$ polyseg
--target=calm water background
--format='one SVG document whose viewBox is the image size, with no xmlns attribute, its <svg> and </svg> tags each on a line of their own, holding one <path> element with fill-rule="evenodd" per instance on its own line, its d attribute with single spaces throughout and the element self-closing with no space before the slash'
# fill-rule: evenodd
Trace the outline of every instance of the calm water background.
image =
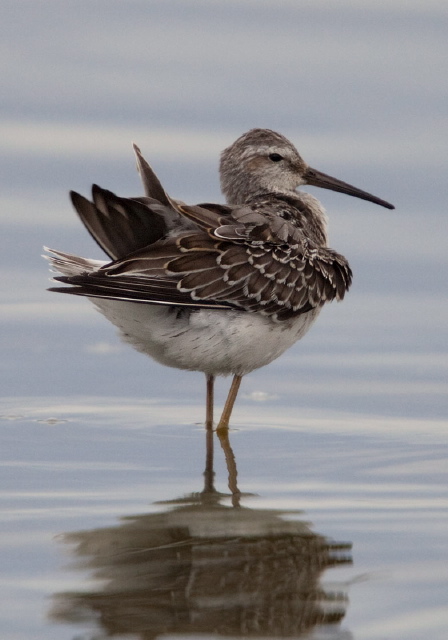
<svg viewBox="0 0 448 640">
<path fill-rule="evenodd" d="M 171 518 L 170 531 L 179 529 L 178 505 L 156 504 L 187 496 L 194 517 L 182 525 L 201 548 L 210 531 L 194 509 L 204 481 L 203 375 L 166 369 L 119 343 L 113 328 L 87 302 L 47 293 L 48 271 L 40 255 L 44 244 L 90 257 L 102 257 L 76 218 L 66 197 L 69 188 L 87 193 L 93 181 L 122 195 L 140 194 L 130 143 L 136 140 L 172 195 L 191 202 L 220 200 L 217 170 L 219 152 L 245 130 L 258 125 L 279 130 L 293 140 L 309 164 L 395 203 L 394 213 L 329 191 L 312 190 L 329 210 L 331 245 L 349 258 L 355 276 L 352 290 L 342 304 L 328 305 L 308 336 L 278 361 L 246 378 L 234 414 L 232 440 L 244 510 L 232 508 L 230 497 L 222 497 L 218 530 L 233 540 L 236 515 L 247 509 L 260 530 L 289 521 L 310 540 L 330 539 L 345 544 L 346 561 L 313 576 L 342 608 L 340 623 L 306 626 L 292 635 L 310 638 L 443 639 L 447 631 L 447 406 L 448 356 L 446 135 L 448 10 L 444 1 L 333 2 L 315 1 L 142 2 L 90 1 L 67 2 L 3 1 L 0 142 L 2 268 L 0 313 L 2 481 L 0 603 L 1 636 L 9 639 L 90 638 L 115 637 L 149 638 L 148 593 L 140 609 L 130 586 L 136 578 L 127 562 L 127 592 L 103 549 L 129 547 L 129 521 L 146 533 L 143 548 L 152 544 L 154 518 Z M 163 621 L 156 633 L 191 637 L 223 628 L 194 626 L 195 614 L 213 605 L 197 599 L 181 612 L 190 626 Z M 228 470 L 216 441 L 215 488 L 227 495 Z M 239 636 L 229 601 L 221 593 L 220 621 L 228 624 L 226 635 Z M 90 553 L 80 569 L 73 541 L 83 540 Z M 258 635 L 280 636 L 280 626 L 259 623 Z M 261 583 L 276 585 L 276 575 L 267 571 Z M 252 533 L 246 521 L 237 529 L 241 538 Z M 222 402 L 228 385 L 221 380 L 217 401 Z M 82 608 L 72 594 L 87 594 Z"/>
</svg>

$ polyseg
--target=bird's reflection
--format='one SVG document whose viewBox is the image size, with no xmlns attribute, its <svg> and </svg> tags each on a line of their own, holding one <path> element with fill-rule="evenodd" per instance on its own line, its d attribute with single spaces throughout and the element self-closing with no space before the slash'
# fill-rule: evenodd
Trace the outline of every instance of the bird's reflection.
<svg viewBox="0 0 448 640">
<path fill-rule="evenodd" d="M 324 589 L 320 585 L 321 574 L 332 566 L 351 563 L 350 544 L 338 544 L 312 531 L 307 523 L 297 518 L 298 512 L 281 512 L 276 510 L 247 508 L 241 504 L 249 496 L 238 491 L 236 464 L 227 433 L 219 436 L 227 464 L 231 494 L 220 493 L 214 489 L 213 453 L 214 433 L 208 429 L 204 491 L 165 502 L 158 512 L 126 517 L 117 526 L 66 534 L 64 540 L 73 545 L 78 567 L 91 569 L 98 584 L 96 590 L 55 594 L 51 614 L 53 621 L 68 623 L 94 621 L 104 637 L 122 637 L 147 640 L 168 634 L 196 635 L 201 633 L 238 637 L 302 637 L 320 624 L 336 628 L 346 612 L 347 598 L 343 588 Z"/>
</svg>

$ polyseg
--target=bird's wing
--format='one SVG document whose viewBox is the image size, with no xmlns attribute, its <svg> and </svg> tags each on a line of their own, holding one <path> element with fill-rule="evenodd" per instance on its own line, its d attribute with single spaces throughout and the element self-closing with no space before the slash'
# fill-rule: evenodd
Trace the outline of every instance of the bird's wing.
<svg viewBox="0 0 448 640">
<path fill-rule="evenodd" d="M 133 144 L 133 148 L 136 156 L 137 170 L 141 178 L 145 193 L 146 196 L 150 198 L 158 201 L 163 205 L 176 209 L 176 201 L 170 198 L 170 197 L 164 189 L 155 173 L 143 156 L 139 148 L 136 144 Z"/>
<path fill-rule="evenodd" d="M 183 203 L 173 199 L 167 194 L 150 166 L 143 157 L 138 147 L 134 145 L 138 171 L 141 177 L 146 196 L 137 198 L 122 198 L 109 191 L 93 184 L 91 201 L 76 192 L 70 192 L 72 203 L 81 220 L 93 238 L 111 259 L 115 260 L 123 257 L 141 248 L 152 244 L 173 231 L 195 228 L 195 224 L 179 213 L 179 205 Z"/>
<path fill-rule="evenodd" d="M 259 206 L 225 207 L 221 205 L 179 206 L 180 214 L 195 224 L 194 229 L 167 236 L 95 271 L 82 276 L 55 278 L 62 282 L 80 287 L 75 293 L 148 302 L 210 307 L 236 308 L 263 313 L 279 320 L 284 320 L 312 309 L 334 299 L 342 299 L 351 282 L 351 271 L 345 258 L 329 248 L 314 245 L 300 226 L 296 226 L 288 216 L 279 217 L 274 204 Z"/>
<path fill-rule="evenodd" d="M 224 300 L 249 311 L 258 311 L 281 320 L 300 314 L 334 299 L 342 300 L 351 283 L 351 271 L 347 261 L 343 256 L 326 247 L 319 246 L 311 241 L 304 225 L 305 218 L 298 213 L 297 206 L 275 197 L 268 199 L 254 199 L 250 205 L 228 208 L 205 205 L 198 207 L 181 206 L 181 211 L 205 230 L 214 243 L 208 257 L 209 264 L 201 257 L 203 248 L 199 245 L 190 248 L 186 240 L 181 240 L 185 254 L 173 260 L 167 265 L 167 271 L 182 276 L 178 287 L 185 291 L 189 291 L 194 299 Z M 201 269 L 193 270 L 192 264 L 198 265 Z M 211 228 L 214 216 L 216 224 Z"/>
</svg>

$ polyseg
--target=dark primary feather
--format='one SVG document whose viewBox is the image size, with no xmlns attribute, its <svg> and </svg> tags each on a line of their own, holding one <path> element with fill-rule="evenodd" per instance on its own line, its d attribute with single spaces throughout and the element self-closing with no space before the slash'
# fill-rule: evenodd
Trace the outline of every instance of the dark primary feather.
<svg viewBox="0 0 448 640">
<path fill-rule="evenodd" d="M 120 198 L 111 192 L 93 185 L 92 190 L 92 202 L 75 192 L 70 193 L 72 202 L 81 220 L 91 235 L 107 255 L 113 259 L 121 258 L 133 251 L 153 243 L 163 236 L 167 228 L 162 216 L 158 214 L 155 206 L 149 225 L 148 214 L 148 206 L 140 201 L 126 198 Z"/>
<path fill-rule="evenodd" d="M 163 237 L 175 228 L 183 228 L 178 212 L 170 206 L 162 204 L 159 200 L 150 197 L 132 198 L 126 198 L 118 197 L 112 192 L 93 184 L 92 189 L 92 202 L 76 192 L 70 192 L 72 202 L 81 220 L 93 238 L 108 256 L 114 260 L 122 258 L 136 250 L 152 244 Z M 182 224 L 187 229 L 195 226 L 186 220 Z"/>
<path fill-rule="evenodd" d="M 113 261 L 97 269 L 54 278 L 61 283 L 75 285 L 70 289 L 56 288 L 69 293 L 165 304 L 230 308 L 262 313 L 280 321 L 293 317 L 335 299 L 341 300 L 351 283 L 351 271 L 345 258 L 325 246 L 321 231 L 310 227 L 310 212 L 301 200 L 274 194 L 264 194 L 241 206 L 205 205 L 189 206 L 168 199 L 162 203 L 149 196 L 141 199 L 119 198 L 110 192 L 94 186 L 92 203 L 75 193 L 72 197 L 75 207 L 88 230 Z M 152 193 L 150 184 L 146 193 Z"/>
<path fill-rule="evenodd" d="M 107 190 L 94 185 L 92 187 L 92 202 L 75 192 L 70 192 L 72 203 L 81 220 L 93 238 L 110 258 L 114 260 L 122 258 L 136 250 L 152 244 L 172 231 L 184 228 L 189 230 L 195 226 L 178 214 L 178 201 L 171 199 L 165 191 L 155 173 L 141 154 L 140 149 L 134 144 L 137 161 L 137 167 L 142 180 L 146 197 L 130 198 L 122 198 Z"/>
</svg>

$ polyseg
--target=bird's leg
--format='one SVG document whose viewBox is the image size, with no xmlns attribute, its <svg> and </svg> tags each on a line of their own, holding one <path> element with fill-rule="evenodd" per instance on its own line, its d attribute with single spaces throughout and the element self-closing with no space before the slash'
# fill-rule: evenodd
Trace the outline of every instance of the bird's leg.
<svg viewBox="0 0 448 640">
<path fill-rule="evenodd" d="M 230 418 L 232 411 L 238 392 L 242 378 L 242 376 L 236 375 L 233 378 L 232 382 L 222 414 L 218 425 L 216 430 L 228 429 L 229 423 Z"/>
<path fill-rule="evenodd" d="M 213 425 L 213 420 L 214 398 L 214 375 L 206 375 L 206 420 L 205 425 L 207 429 L 212 429 Z"/>
</svg>

